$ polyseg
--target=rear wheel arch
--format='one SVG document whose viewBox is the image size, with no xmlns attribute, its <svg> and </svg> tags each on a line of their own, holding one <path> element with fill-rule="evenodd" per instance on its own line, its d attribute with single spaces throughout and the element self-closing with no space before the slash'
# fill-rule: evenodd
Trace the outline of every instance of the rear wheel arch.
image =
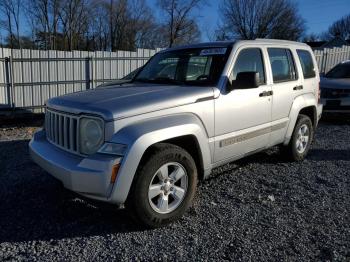
<svg viewBox="0 0 350 262">
<path fill-rule="evenodd" d="M 317 111 L 316 106 L 309 106 L 305 107 L 300 110 L 298 115 L 305 115 L 309 117 L 310 118 L 314 128 L 316 127 L 317 123 Z"/>
<path fill-rule="evenodd" d="M 312 94 L 306 94 L 296 97 L 292 105 L 289 115 L 289 122 L 285 137 L 283 144 L 287 146 L 291 138 L 294 128 L 297 123 L 298 116 L 303 115 L 304 115 L 308 116 L 311 120 L 314 130 L 316 127 L 318 122 L 317 119 L 317 101 L 314 95 Z"/>
<path fill-rule="evenodd" d="M 308 153 L 311 144 L 313 139 L 314 131 L 314 127 L 311 118 L 307 115 L 303 114 L 299 114 L 292 136 L 288 144 L 280 147 L 282 153 L 288 160 L 297 161 L 301 161 L 305 158 Z"/>
</svg>

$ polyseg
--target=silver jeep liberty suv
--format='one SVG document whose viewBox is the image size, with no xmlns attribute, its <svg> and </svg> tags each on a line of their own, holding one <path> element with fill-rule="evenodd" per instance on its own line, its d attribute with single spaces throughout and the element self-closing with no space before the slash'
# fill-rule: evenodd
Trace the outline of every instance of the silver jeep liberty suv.
<svg viewBox="0 0 350 262">
<path fill-rule="evenodd" d="M 159 52 L 130 80 L 94 89 L 53 98 L 47 101 L 44 129 L 36 133 L 30 143 L 30 150 L 33 160 L 49 173 L 62 182 L 65 187 L 87 197 L 120 205 L 124 204 L 136 220 L 150 227 L 164 225 L 181 217 L 191 204 L 195 193 L 198 180 L 206 178 L 213 168 L 276 145 L 282 147 L 281 151 L 292 160 L 302 161 L 308 153 L 322 110 L 319 100 L 319 74 L 312 51 L 307 45 L 295 42 L 275 40 L 257 40 L 247 41 L 205 43 L 169 49 Z"/>
</svg>

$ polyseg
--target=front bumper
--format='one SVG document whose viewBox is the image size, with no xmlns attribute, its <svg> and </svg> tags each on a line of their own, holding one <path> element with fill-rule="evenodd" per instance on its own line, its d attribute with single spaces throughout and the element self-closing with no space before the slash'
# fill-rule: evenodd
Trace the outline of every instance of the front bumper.
<svg viewBox="0 0 350 262">
<path fill-rule="evenodd" d="M 97 154 L 85 157 L 76 155 L 65 151 L 51 144 L 46 138 L 45 131 L 38 131 L 34 136 L 30 142 L 29 146 L 32 159 L 45 170 L 63 183 L 64 187 L 90 198 L 110 202 L 109 196 L 110 196 L 114 185 L 110 182 L 113 166 L 121 162 L 121 158 L 111 156 L 107 155 Z"/>
</svg>

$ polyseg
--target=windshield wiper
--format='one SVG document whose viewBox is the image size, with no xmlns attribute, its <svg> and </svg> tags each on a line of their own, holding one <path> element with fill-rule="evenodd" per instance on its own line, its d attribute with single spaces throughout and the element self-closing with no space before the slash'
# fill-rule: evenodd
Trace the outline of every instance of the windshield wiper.
<svg viewBox="0 0 350 262">
<path fill-rule="evenodd" d="M 138 82 L 149 83 L 168 83 L 173 84 L 180 85 L 184 84 L 184 82 L 166 77 L 157 77 L 153 79 L 143 78 L 137 78 L 132 81 Z"/>
<path fill-rule="evenodd" d="M 147 78 L 136 78 L 131 81 L 133 82 L 140 82 L 147 83 L 151 82 L 151 80 Z"/>
<path fill-rule="evenodd" d="M 164 83 L 168 83 L 180 85 L 184 84 L 184 82 L 177 80 L 167 77 L 158 77 L 154 79 L 152 79 L 156 82 Z"/>
</svg>

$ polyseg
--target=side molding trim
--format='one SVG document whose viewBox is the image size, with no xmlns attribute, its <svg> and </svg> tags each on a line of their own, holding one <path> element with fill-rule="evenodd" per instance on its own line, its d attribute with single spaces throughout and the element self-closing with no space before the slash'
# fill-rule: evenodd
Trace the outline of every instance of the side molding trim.
<svg viewBox="0 0 350 262">
<path fill-rule="evenodd" d="M 268 134 L 268 133 L 282 129 L 286 127 L 288 122 L 287 121 L 282 123 L 281 123 L 265 128 L 254 131 L 244 134 L 236 136 L 230 137 L 220 141 L 220 147 L 223 147 L 238 143 L 263 135 Z"/>
</svg>

